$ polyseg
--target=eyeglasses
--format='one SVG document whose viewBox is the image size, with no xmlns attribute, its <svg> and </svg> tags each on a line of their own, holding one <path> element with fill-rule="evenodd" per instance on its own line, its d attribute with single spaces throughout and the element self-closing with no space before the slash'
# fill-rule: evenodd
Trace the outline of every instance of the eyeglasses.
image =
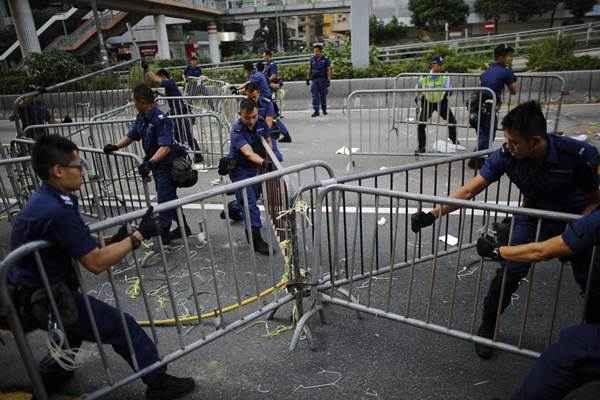
<svg viewBox="0 0 600 400">
<path fill-rule="evenodd" d="M 68 168 L 76 168 L 80 170 L 82 172 L 89 170 L 89 166 L 85 159 L 80 159 L 72 161 L 68 164 L 64 165 L 60 165 L 63 167 Z"/>
</svg>

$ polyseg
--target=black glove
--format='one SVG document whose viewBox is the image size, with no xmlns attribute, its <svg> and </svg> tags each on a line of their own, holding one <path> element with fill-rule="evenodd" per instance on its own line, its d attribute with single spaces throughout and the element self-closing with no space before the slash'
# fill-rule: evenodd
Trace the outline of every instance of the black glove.
<svg viewBox="0 0 600 400">
<path fill-rule="evenodd" d="M 310 86 L 310 81 L 308 78 L 306 81 L 306 85 L 309 86 Z"/>
<path fill-rule="evenodd" d="M 238 95 L 239 93 L 239 88 L 232 86 L 231 85 L 230 90 L 232 95 Z"/>
<path fill-rule="evenodd" d="M 483 258 L 490 259 L 496 261 L 501 261 L 502 259 L 499 251 L 499 247 L 496 239 L 492 236 L 485 234 L 478 239 L 476 247 L 477 249 L 477 253 Z"/>
<path fill-rule="evenodd" d="M 119 242 L 123 240 L 129 236 L 127 226 L 126 224 L 121 226 L 117 232 L 111 237 L 107 240 L 105 242 L 106 245 L 108 245 Z"/>
<path fill-rule="evenodd" d="M 144 178 L 147 178 L 151 172 L 152 162 L 148 160 L 145 160 L 143 163 L 138 166 L 138 171 L 140 175 Z"/>
<path fill-rule="evenodd" d="M 435 217 L 432 212 L 426 213 L 422 211 L 416 213 L 411 216 L 411 230 L 415 233 L 420 232 L 421 228 L 426 227 L 432 225 L 435 221 Z"/>
<path fill-rule="evenodd" d="M 159 235 L 159 222 L 154 219 L 153 215 L 153 208 L 154 207 L 150 206 L 144 216 L 143 216 L 137 229 L 145 240 L 155 236 Z"/>
<path fill-rule="evenodd" d="M 147 70 L 149 66 L 147 62 L 146 61 L 142 61 L 141 66 L 144 71 L 146 71 Z"/>
<path fill-rule="evenodd" d="M 262 167 L 268 172 L 276 170 L 275 169 L 275 167 L 272 161 L 268 159 L 264 159 L 262 163 Z"/>
<path fill-rule="evenodd" d="M 420 98 L 420 96 L 415 96 L 414 100 L 415 104 L 419 104 Z"/>
<path fill-rule="evenodd" d="M 330 79 L 327 79 L 326 82 L 326 87 L 329 88 L 331 83 Z"/>
<path fill-rule="evenodd" d="M 103 150 L 105 154 L 110 154 L 119 149 L 115 144 L 108 144 L 104 146 Z"/>
</svg>

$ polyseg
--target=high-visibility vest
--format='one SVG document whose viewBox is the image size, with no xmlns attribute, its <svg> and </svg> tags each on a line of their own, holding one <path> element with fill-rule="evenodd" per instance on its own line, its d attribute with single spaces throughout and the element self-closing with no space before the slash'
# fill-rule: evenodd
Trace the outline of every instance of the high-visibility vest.
<svg viewBox="0 0 600 400">
<path fill-rule="evenodd" d="M 419 87 L 426 89 L 432 89 L 445 88 L 449 80 L 449 76 L 439 75 L 424 75 L 419 78 Z M 437 103 L 442 101 L 446 94 L 446 91 L 439 90 L 441 91 L 429 92 L 425 92 L 424 96 L 427 101 L 431 103 Z"/>
</svg>

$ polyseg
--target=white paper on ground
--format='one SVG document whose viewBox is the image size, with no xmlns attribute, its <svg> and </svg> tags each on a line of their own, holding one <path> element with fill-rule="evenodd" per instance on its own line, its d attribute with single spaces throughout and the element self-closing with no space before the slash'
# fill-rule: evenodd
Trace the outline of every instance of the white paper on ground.
<svg viewBox="0 0 600 400">
<path fill-rule="evenodd" d="M 459 151 L 465 151 L 466 149 L 464 146 L 460 145 L 453 144 L 451 141 L 447 140 L 438 139 L 434 144 L 432 148 L 433 152 L 448 153 L 455 153 Z"/>
<path fill-rule="evenodd" d="M 350 153 L 348 147 L 344 146 L 337 150 L 335 154 L 349 155 Z M 353 147 L 351 151 L 354 153 L 358 152 L 359 148 Z"/>
<path fill-rule="evenodd" d="M 452 246 L 454 246 L 458 244 L 458 238 L 448 234 L 449 235 L 443 235 L 439 237 L 439 240 L 448 244 Z"/>
</svg>

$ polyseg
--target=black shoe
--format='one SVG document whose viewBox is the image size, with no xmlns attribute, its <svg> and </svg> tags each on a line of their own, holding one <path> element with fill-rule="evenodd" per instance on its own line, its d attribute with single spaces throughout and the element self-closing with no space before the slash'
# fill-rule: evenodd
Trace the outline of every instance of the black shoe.
<svg viewBox="0 0 600 400">
<path fill-rule="evenodd" d="M 324 116 L 328 115 L 327 111 L 323 110 L 323 112 L 322 112 Z"/>
<path fill-rule="evenodd" d="M 50 394 L 55 393 L 70 380 L 74 377 L 74 371 L 67 370 L 61 367 L 50 355 L 46 355 L 39 363 L 39 371 L 46 391 Z"/>
<path fill-rule="evenodd" d="M 482 158 L 470 158 L 467 164 L 468 168 L 469 168 L 476 171 L 480 169 L 483 165 L 484 163 L 484 159 Z"/>
<path fill-rule="evenodd" d="M 484 338 L 492 339 L 494 333 L 495 327 L 494 323 L 487 322 L 483 321 L 478 330 L 477 335 Z M 475 343 L 475 351 L 479 357 L 486 360 L 492 357 L 494 353 L 494 349 L 489 346 L 477 343 Z"/>
<path fill-rule="evenodd" d="M 314 118 L 319 116 L 320 114 L 317 112 L 315 112 L 310 116 Z"/>
<path fill-rule="evenodd" d="M 173 230 L 169 232 L 169 241 L 171 241 L 181 239 L 181 231 L 179 227 L 178 228 Z M 187 225 L 185 228 L 185 233 L 186 237 L 188 237 L 192 235 L 191 230 Z"/>
<path fill-rule="evenodd" d="M 165 373 L 156 380 L 153 384 L 148 386 L 146 393 L 146 399 L 151 400 L 168 400 L 178 398 L 191 393 L 195 388 L 196 384 L 192 378 L 180 378 L 169 375 Z"/>
<path fill-rule="evenodd" d="M 292 141 L 291 136 L 287 135 L 288 136 L 285 136 L 278 141 L 281 143 L 291 143 Z"/>
<path fill-rule="evenodd" d="M 420 147 L 414 152 L 417 153 L 424 153 L 426 152 L 426 148 L 424 147 Z"/>
<path fill-rule="evenodd" d="M 260 228 L 252 228 L 252 238 L 253 242 L 254 250 L 260 254 L 265 255 L 269 255 L 269 245 L 263 240 L 261 235 L 260 232 Z"/>
<path fill-rule="evenodd" d="M 204 159 L 201 153 L 194 153 L 194 163 L 198 164 L 203 163 Z"/>
</svg>

